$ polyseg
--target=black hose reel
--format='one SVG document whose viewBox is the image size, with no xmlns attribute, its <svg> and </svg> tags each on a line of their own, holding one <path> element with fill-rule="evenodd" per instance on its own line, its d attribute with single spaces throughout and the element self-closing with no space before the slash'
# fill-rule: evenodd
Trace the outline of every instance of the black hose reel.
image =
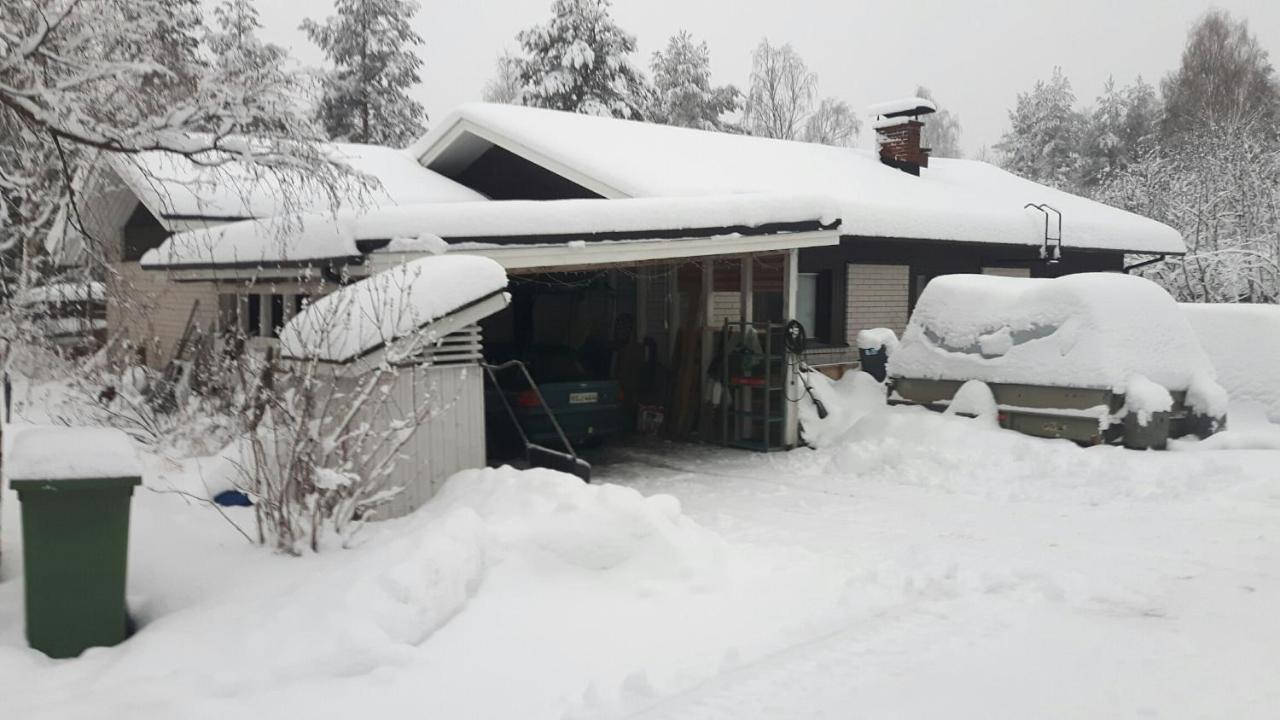
<svg viewBox="0 0 1280 720">
<path fill-rule="evenodd" d="M 807 344 L 807 336 L 804 326 L 798 320 L 792 319 L 787 322 L 784 328 L 784 346 L 787 352 L 795 357 L 795 361 L 799 376 L 807 394 L 815 406 L 819 419 L 825 419 L 829 414 L 823 403 L 816 397 L 806 376 L 811 370 L 802 360 Z"/>
</svg>

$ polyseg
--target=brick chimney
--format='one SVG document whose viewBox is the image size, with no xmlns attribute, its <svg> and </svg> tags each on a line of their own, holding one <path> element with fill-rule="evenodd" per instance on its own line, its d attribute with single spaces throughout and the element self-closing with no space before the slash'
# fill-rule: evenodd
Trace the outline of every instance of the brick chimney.
<svg viewBox="0 0 1280 720">
<path fill-rule="evenodd" d="M 927 168 L 930 150 L 921 146 L 921 134 L 924 124 L 918 118 L 937 111 L 933 102 L 922 98 L 906 98 L 874 105 L 870 112 L 878 118 L 872 125 L 877 135 L 881 162 L 918 177 L 922 168 Z"/>
</svg>

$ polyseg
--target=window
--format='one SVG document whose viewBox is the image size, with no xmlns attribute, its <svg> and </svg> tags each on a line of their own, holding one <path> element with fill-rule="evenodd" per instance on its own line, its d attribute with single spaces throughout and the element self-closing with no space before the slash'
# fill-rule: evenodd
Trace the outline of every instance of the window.
<svg viewBox="0 0 1280 720">
<path fill-rule="evenodd" d="M 256 294 L 252 294 L 247 297 L 247 305 L 245 334 L 249 337 L 262 337 L 262 309 L 261 296 Z"/>
<path fill-rule="evenodd" d="M 815 273 L 799 273 L 798 278 L 795 317 L 803 326 L 808 337 L 818 337 L 817 319 L 819 275 Z"/>
</svg>

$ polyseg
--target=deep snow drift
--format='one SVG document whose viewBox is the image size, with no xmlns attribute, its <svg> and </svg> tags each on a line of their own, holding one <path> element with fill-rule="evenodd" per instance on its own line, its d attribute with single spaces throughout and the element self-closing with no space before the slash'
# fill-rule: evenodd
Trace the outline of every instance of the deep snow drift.
<svg viewBox="0 0 1280 720">
<path fill-rule="evenodd" d="M 831 414 L 805 435 L 820 448 L 768 456 L 677 444 L 621 450 L 596 468 L 598 487 L 549 471 L 484 470 L 460 474 L 413 516 L 368 526 L 353 549 L 289 559 L 249 546 L 212 510 L 167 491 L 198 488 L 217 474 L 215 459 L 174 460 L 147 453 L 144 486 L 134 497 L 129 599 L 142 630 L 119 648 L 93 649 L 77 660 L 55 662 L 25 648 L 22 638 L 18 503 L 5 492 L 0 587 L 0 691 L 6 713 L 20 718 L 344 718 L 430 714 L 442 718 L 656 718 L 1265 716 L 1280 700 L 1273 669 L 1280 664 L 1279 581 L 1272 570 L 1280 561 L 1280 451 L 1210 449 L 1222 438 L 1248 439 L 1242 426 L 1202 443 L 1177 444 L 1200 452 L 1139 452 L 1034 439 L 997 429 L 989 416 L 972 419 L 884 405 L 883 387 L 859 373 L 837 382 L 811 378 Z M 1253 432 L 1275 430 L 1255 416 Z"/>
</svg>

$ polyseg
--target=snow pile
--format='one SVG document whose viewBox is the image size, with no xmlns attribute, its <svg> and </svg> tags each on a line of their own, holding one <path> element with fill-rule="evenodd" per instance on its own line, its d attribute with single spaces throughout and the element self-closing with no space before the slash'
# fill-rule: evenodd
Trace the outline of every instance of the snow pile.
<svg viewBox="0 0 1280 720">
<path fill-rule="evenodd" d="M 558 472 L 502 468 L 468 471 L 453 477 L 433 500 L 411 517 L 367 527 L 362 546 L 291 560 L 225 542 L 234 536 L 210 510 L 185 504 L 176 496 L 142 492 L 135 502 L 130 584 L 131 606 L 143 623 L 137 635 L 118 647 L 91 650 L 80 658 L 55 665 L 23 646 L 15 583 L 0 583 L 0 688 L 5 689 L 6 711 L 23 718 L 116 717 L 335 717 L 396 715 L 425 704 L 439 717 L 531 718 L 598 717 L 691 687 L 725 669 L 822 632 L 846 580 L 797 549 L 777 550 L 732 544 L 685 516 L 677 499 L 612 485 L 590 485 Z M 228 508 L 234 519 L 252 524 L 252 509 Z M 220 528 L 222 541 L 210 542 L 206 526 Z M 504 692 L 492 692 L 497 677 Z"/>
<path fill-rule="evenodd" d="M 1216 379 L 1226 390 L 1233 405 L 1250 404 L 1262 407 L 1273 422 L 1280 422 L 1280 306 L 1245 304 L 1181 304 L 1181 308 L 1197 334 L 1216 371 Z"/>
<path fill-rule="evenodd" d="M 1230 402 L 1230 396 L 1224 387 L 1211 377 L 1201 373 L 1194 376 L 1190 385 L 1187 389 L 1185 400 L 1186 406 L 1196 413 L 1214 418 L 1221 418 L 1228 414 Z"/>
<path fill-rule="evenodd" d="M 861 350 L 874 350 L 882 347 L 886 348 L 887 354 L 891 356 L 896 350 L 899 345 L 899 340 L 895 332 L 889 328 L 872 328 L 859 331 L 856 336 L 856 347 Z"/>
<path fill-rule="evenodd" d="M 1017 177 L 984 162 L 934 158 L 919 178 L 884 165 L 873 151 L 689 129 L 534 108 L 479 103 L 463 105 L 435 127 L 412 148 L 430 166 L 467 161 L 467 153 L 485 141 L 468 131 L 470 125 L 500 139 L 505 147 L 545 159 L 613 190 L 617 197 L 715 196 L 730 193 L 809 193 L 833 197 L 846 235 L 1040 246 L 1044 241 L 1044 214 L 1023 206 L 1044 202 L 1064 212 L 1063 242 L 1064 248 L 1105 248 L 1143 252 L 1185 252 L 1179 232 L 1155 221 Z"/>
<path fill-rule="evenodd" d="M 1116 391 L 1124 394 L 1125 400 L 1124 412 L 1136 414 L 1139 426 L 1148 426 L 1154 413 L 1166 413 L 1171 411 L 1173 407 L 1173 398 L 1166 388 L 1153 382 L 1140 374 L 1135 374 L 1129 377 L 1122 387 L 1117 387 Z"/>
<path fill-rule="evenodd" d="M 1047 280 L 977 275 L 952 275 L 935 278 L 920 297 L 897 352 L 890 357 L 889 374 L 895 377 L 964 380 L 975 379 L 990 383 L 1014 383 L 1120 389 L 1136 373 L 1171 390 L 1186 390 L 1197 375 L 1213 378 L 1213 370 L 1193 330 L 1169 294 L 1153 282 L 1138 277 L 1111 273 L 1088 273 Z"/>
<path fill-rule="evenodd" d="M 838 380 L 833 380 L 818 372 L 809 372 L 806 377 L 814 395 L 828 411 L 827 418 L 819 418 L 814 404 L 807 395 L 799 402 L 798 415 L 804 441 L 812 447 L 827 447 L 842 438 L 854 424 L 873 411 L 886 405 L 886 393 L 884 385 L 878 382 L 869 374 L 859 371 L 847 372 Z"/>
<path fill-rule="evenodd" d="M 447 256 L 433 255 L 410 261 L 336 291 L 312 303 L 287 323 L 279 335 L 283 355 L 299 358 L 315 358 L 323 361 L 346 362 L 415 332 L 449 314 L 500 293 L 507 285 L 506 273 L 498 263 L 486 257 L 461 255 Z"/>
<path fill-rule="evenodd" d="M 966 416 L 985 419 L 995 422 L 999 409 L 990 387 L 985 383 L 975 380 L 971 380 L 964 383 L 957 391 L 947 406 L 945 414 Z"/>
<path fill-rule="evenodd" d="M 8 425 L 4 434 L 4 475 L 7 480 L 70 480 L 79 479 L 140 477 L 142 473 L 134 444 L 124 432 L 112 428 Z"/>
</svg>

